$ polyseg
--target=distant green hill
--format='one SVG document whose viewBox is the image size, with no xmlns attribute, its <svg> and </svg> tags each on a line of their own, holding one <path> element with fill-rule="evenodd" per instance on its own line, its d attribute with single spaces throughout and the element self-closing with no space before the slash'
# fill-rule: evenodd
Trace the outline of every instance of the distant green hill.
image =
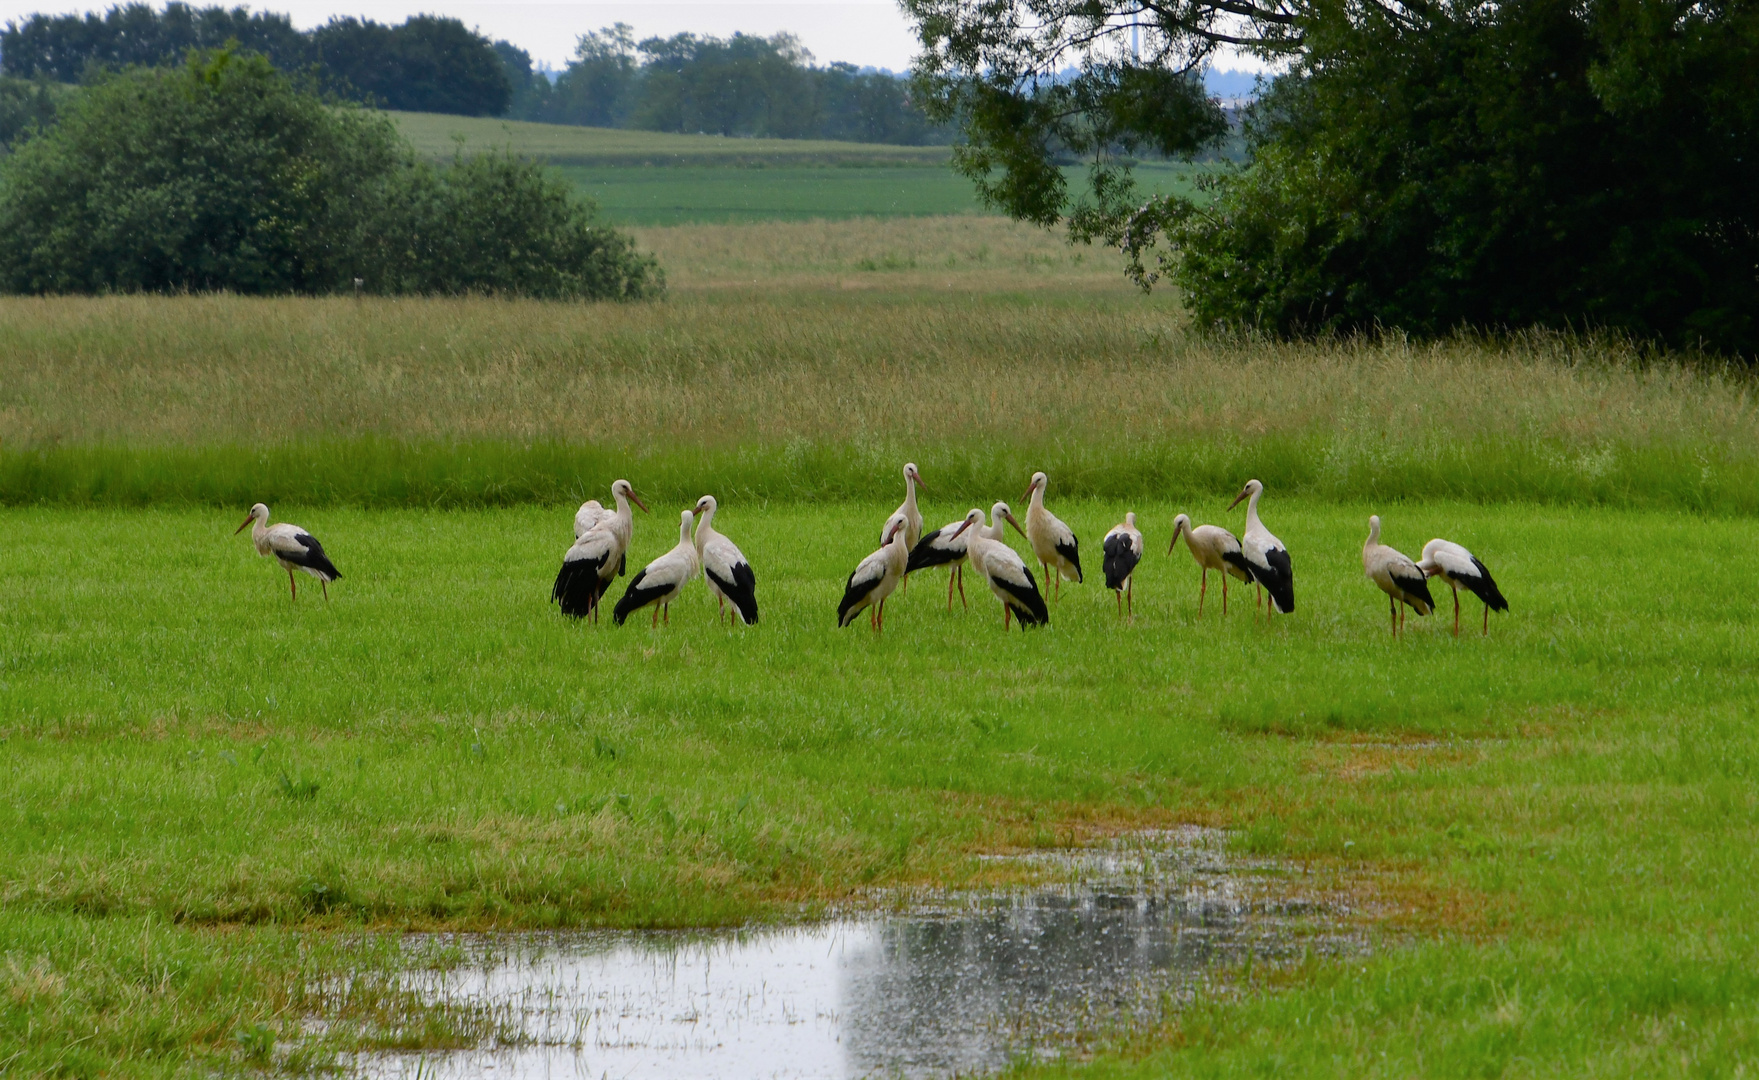
<svg viewBox="0 0 1759 1080">
<path fill-rule="evenodd" d="M 440 158 L 499 149 L 546 160 L 599 204 L 606 221 L 624 226 L 984 213 L 970 182 L 948 169 L 949 148 L 802 140 L 732 138 L 546 124 L 434 114 L 390 112 L 389 116 L 419 152 Z M 1139 174 L 1148 190 L 1183 189 L 1190 166 L 1144 165 Z"/>
</svg>

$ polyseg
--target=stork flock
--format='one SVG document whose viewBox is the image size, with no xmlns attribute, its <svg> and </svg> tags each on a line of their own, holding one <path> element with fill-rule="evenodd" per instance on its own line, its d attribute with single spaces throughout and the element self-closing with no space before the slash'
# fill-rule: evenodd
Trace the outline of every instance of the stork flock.
<svg viewBox="0 0 1759 1080">
<path fill-rule="evenodd" d="M 925 486 L 916 464 L 903 466 L 906 499 L 881 527 L 880 547 L 862 559 L 847 579 L 837 613 L 839 627 L 849 626 L 865 609 L 875 632 L 883 630 L 886 602 L 918 570 L 948 568 L 947 610 L 956 591 L 965 606 L 964 573 L 967 566 L 1001 603 L 1005 632 L 1016 619 L 1023 628 L 1049 624 L 1049 607 L 1028 562 L 1006 542 L 1008 525 L 1023 537 L 1056 601 L 1062 580 L 1083 583 L 1079 541 L 1072 529 L 1045 507 L 1048 474 L 1036 471 L 1022 497 L 1029 500 L 1023 526 L 1004 501 L 968 514 L 926 534 L 916 492 Z M 755 571 L 735 543 L 713 526 L 719 503 L 706 494 L 679 515 L 679 543 L 638 571 L 612 609 L 617 626 L 645 607 L 654 626 L 669 621 L 669 605 L 700 572 L 718 603 L 722 622 L 731 615 L 747 626 L 758 622 Z M 1229 577 L 1254 586 L 1258 611 L 1294 612 L 1294 581 L 1290 553 L 1259 519 L 1263 483 L 1251 478 L 1228 508 L 1247 502 L 1244 530 L 1240 537 L 1217 525 L 1194 525 L 1184 512 L 1174 517 L 1169 556 L 1182 536 L 1201 571 L 1198 616 L 1202 615 L 1210 570 L 1221 575 L 1223 616 L 1227 611 Z M 1483 601 L 1485 635 L 1490 611 L 1509 608 L 1486 565 L 1460 544 L 1438 538 L 1427 543 L 1417 561 L 1380 542 L 1381 518 L 1373 514 L 1362 555 L 1365 576 L 1388 596 L 1393 636 L 1401 634 L 1406 608 L 1426 617 L 1435 607 L 1428 580 L 1438 577 L 1454 591 L 1454 635 L 1459 633 L 1459 589 L 1465 589 Z M 626 479 L 611 484 L 614 511 L 591 499 L 574 514 L 574 537 L 552 587 L 551 599 L 567 617 L 597 621 L 600 603 L 616 577 L 624 575 L 634 527 L 631 505 L 649 511 Z M 292 524 L 269 525 L 269 508 L 258 502 L 236 532 L 252 525 L 252 539 L 260 555 L 273 556 L 288 573 L 291 595 L 297 600 L 296 570 L 318 578 L 327 601 L 327 584 L 342 576 L 308 531 Z M 1120 618 L 1133 618 L 1133 579 L 1146 547 L 1133 511 L 1102 538 L 1103 568 L 1107 588 L 1116 593 Z"/>
</svg>

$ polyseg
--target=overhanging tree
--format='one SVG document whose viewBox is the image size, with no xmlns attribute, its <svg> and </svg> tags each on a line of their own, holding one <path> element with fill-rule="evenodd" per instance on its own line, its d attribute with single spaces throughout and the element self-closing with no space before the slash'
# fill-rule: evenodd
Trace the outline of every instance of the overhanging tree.
<svg viewBox="0 0 1759 1080">
<path fill-rule="evenodd" d="M 1296 0 L 1269 8 L 1242 2 L 1177 3 L 909 0 L 927 49 L 917 73 L 943 115 L 962 115 L 968 142 L 957 159 L 992 203 L 1040 224 L 1068 220 L 1076 236 L 1118 242 L 1144 286 L 1169 273 L 1200 321 L 1297 334 L 1396 326 L 1420 334 L 1462 327 L 1574 326 L 1611 328 L 1681 346 L 1759 354 L 1759 6 L 1748 0 L 1521 0 L 1504 4 Z M 1187 79 L 1224 44 L 1279 60 L 1288 71 L 1250 114 L 1248 165 L 1213 182 L 1208 199 L 1142 199 L 1131 187 L 1124 161 L 1139 146 L 1188 150 L 1205 132 Z M 1086 190 L 1069 192 L 1056 163 L 1078 152 L 1093 163 Z"/>
</svg>

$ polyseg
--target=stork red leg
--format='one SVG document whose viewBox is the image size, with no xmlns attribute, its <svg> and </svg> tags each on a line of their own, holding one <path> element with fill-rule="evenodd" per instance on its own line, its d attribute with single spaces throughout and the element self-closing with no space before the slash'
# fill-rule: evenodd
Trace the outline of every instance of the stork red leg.
<svg viewBox="0 0 1759 1080">
<path fill-rule="evenodd" d="M 326 604 L 327 602 L 327 579 L 321 579 L 320 580 L 321 587 Z"/>
<path fill-rule="evenodd" d="M 1389 617 L 1391 625 L 1391 632 L 1396 637 L 1398 632 L 1397 603 L 1389 593 Z"/>
<path fill-rule="evenodd" d="M 289 567 L 288 572 L 291 596 L 292 600 L 296 602 L 297 596 L 297 590 L 293 572 Z"/>
<path fill-rule="evenodd" d="M 1207 569 L 1206 567 L 1201 570 L 1200 597 L 1200 601 L 1198 614 L 1201 618 L 1207 585 Z M 1224 591 L 1225 589 L 1225 575 L 1224 577 Z"/>
<path fill-rule="evenodd" d="M 1457 586 L 1450 582 L 1450 587 L 1453 593 L 1455 611 L 1454 628 L 1453 633 L 1456 638 L 1459 634 L 1459 616 L 1460 610 Z"/>
<path fill-rule="evenodd" d="M 1126 580 L 1126 590 L 1128 602 L 1127 604 L 1129 617 L 1133 619 L 1133 577 Z"/>
<path fill-rule="evenodd" d="M 956 566 L 958 581 L 958 589 L 962 605 L 962 609 L 968 610 L 968 604 L 963 589 L 963 563 Z"/>
<path fill-rule="evenodd" d="M 1004 617 L 1004 629 L 1005 633 L 1009 629 L 1011 617 L 1011 609 L 1007 603 L 1003 601 Z"/>
<path fill-rule="evenodd" d="M 1487 603 L 1484 607 L 1484 620 L 1482 634 L 1487 637 L 1488 629 L 1488 621 L 1489 607 Z"/>
<path fill-rule="evenodd" d="M 651 627 L 657 629 L 659 621 L 659 606 L 654 606 L 652 614 L 652 620 Z"/>
<path fill-rule="evenodd" d="M 949 567 L 948 593 L 947 598 L 947 611 L 950 613 L 957 567 Z"/>
<path fill-rule="evenodd" d="M 1227 613 L 1228 580 L 1226 572 L 1224 571 L 1222 579 L 1223 614 L 1225 619 Z"/>
</svg>

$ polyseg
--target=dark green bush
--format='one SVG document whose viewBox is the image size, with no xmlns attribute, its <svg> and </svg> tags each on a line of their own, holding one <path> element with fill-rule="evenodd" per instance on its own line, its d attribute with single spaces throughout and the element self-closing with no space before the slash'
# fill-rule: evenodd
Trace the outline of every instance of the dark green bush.
<svg viewBox="0 0 1759 1080">
<path fill-rule="evenodd" d="M 1489 8 L 1428 7 L 1420 33 L 1387 16 L 1314 21 L 1302 61 L 1257 108 L 1250 167 L 1222 181 L 1215 203 L 1172 214 L 1170 235 L 1180 253 L 1172 274 L 1200 321 L 1297 334 L 1394 327 L 1429 336 L 1461 327 L 1601 327 L 1686 348 L 1759 355 L 1759 8 L 1716 0 L 1688 7 L 1651 0 L 1528 0 Z"/>
<path fill-rule="evenodd" d="M 657 270 L 626 238 L 594 224 L 592 207 L 534 164 L 499 156 L 437 167 L 417 160 L 386 119 L 303 92 L 261 57 L 220 52 L 196 56 L 183 68 L 131 69 L 100 81 L 65 105 L 55 125 L 0 163 L 0 289 L 30 293 L 225 290 L 247 293 L 317 293 L 353 290 L 356 278 L 374 292 L 486 292 L 549 297 L 641 297 L 662 288 Z"/>
</svg>

